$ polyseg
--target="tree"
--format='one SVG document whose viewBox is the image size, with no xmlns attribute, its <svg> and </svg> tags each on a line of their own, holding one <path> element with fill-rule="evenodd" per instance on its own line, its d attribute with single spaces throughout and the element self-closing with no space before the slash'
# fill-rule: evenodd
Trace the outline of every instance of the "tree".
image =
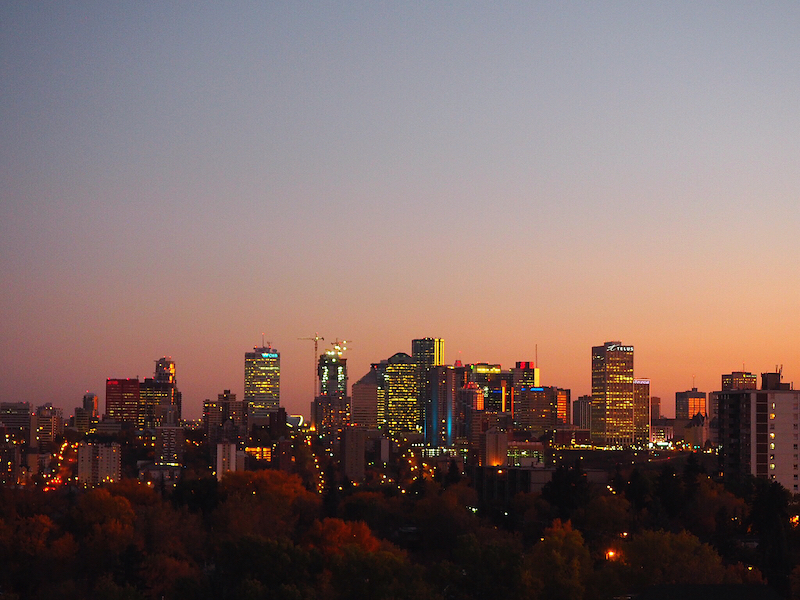
<svg viewBox="0 0 800 600">
<path fill-rule="evenodd" d="M 540 597 L 552 600 L 579 600 L 584 597 L 586 582 L 592 570 L 592 561 L 580 532 L 571 528 L 570 522 L 563 523 L 557 518 L 549 529 L 545 530 L 544 541 L 537 543 L 525 561 L 525 565 L 533 580 L 533 585 L 539 592 Z"/>
</svg>

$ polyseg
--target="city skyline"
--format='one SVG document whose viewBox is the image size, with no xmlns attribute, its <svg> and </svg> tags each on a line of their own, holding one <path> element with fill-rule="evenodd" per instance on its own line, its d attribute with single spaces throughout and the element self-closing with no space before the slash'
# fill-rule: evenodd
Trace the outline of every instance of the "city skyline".
<svg viewBox="0 0 800 600">
<path fill-rule="evenodd" d="M 591 347 L 610 339 L 636 346 L 635 378 L 646 378 L 670 415 L 675 391 L 719 389 L 721 373 L 771 371 L 783 363 L 786 382 L 800 381 L 798 250 L 792 241 L 800 221 L 800 149 L 798 4 L 692 3 L 377 5 L 370 3 L 170 6 L 76 2 L 68 5 L 7 4 L 0 8 L 0 310 L 0 402 L 52 403 L 71 413 L 89 389 L 102 397 L 106 378 L 148 377 L 158 356 L 174 358 L 185 416 L 198 417 L 204 400 L 229 389 L 242 399 L 242 354 L 267 339 L 281 351 L 281 398 L 289 412 L 308 414 L 316 359 L 306 338 L 314 333 L 353 339 L 347 353 L 350 382 L 359 381 L 372 363 L 412 349 L 410 340 L 432 335 L 447 340 L 446 362 L 493 362 L 507 368 L 538 355 L 543 385 L 571 389 L 573 400 L 591 391 Z"/>
</svg>

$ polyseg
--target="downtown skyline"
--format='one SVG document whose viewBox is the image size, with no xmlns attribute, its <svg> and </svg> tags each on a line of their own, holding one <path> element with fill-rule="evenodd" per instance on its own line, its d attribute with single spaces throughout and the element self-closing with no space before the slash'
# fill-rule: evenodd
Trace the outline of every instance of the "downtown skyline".
<svg viewBox="0 0 800 600">
<path fill-rule="evenodd" d="M 66 6 L 11 5 L 0 8 L 0 320 L 0 401 L 52 402 L 70 414 L 87 389 L 101 396 L 108 377 L 149 377 L 159 356 L 174 358 L 187 416 L 198 416 L 203 401 L 227 389 L 242 394 L 244 353 L 261 344 L 261 333 L 281 352 L 282 400 L 289 412 L 307 414 L 312 394 L 313 344 L 297 339 L 315 334 L 352 340 L 347 352 L 351 384 L 378 361 L 411 349 L 411 339 L 430 335 L 446 339 L 446 361 L 499 363 L 505 368 L 538 355 L 543 384 L 570 388 L 574 399 L 591 391 L 591 347 L 613 339 L 635 346 L 635 376 L 648 379 L 670 415 L 675 391 L 719 389 L 721 374 L 742 369 L 758 374 L 784 364 L 785 382 L 800 381 L 798 250 L 793 242 L 800 219 L 799 41 L 800 7 L 792 3 L 612 3 L 600 6 L 499 3 L 444 6 L 286 4 L 177 7 L 79 2 Z"/>
</svg>

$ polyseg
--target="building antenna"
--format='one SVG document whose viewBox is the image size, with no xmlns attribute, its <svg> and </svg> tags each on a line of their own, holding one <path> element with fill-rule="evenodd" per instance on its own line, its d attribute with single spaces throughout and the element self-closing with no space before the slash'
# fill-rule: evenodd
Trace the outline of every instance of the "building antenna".
<svg viewBox="0 0 800 600">
<path fill-rule="evenodd" d="M 696 388 L 695 387 L 695 374 L 693 374 L 692 379 L 692 389 Z"/>
</svg>

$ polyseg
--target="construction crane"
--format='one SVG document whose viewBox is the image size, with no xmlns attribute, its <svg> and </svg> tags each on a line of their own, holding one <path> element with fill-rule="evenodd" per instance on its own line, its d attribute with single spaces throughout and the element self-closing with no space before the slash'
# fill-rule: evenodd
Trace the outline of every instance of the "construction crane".
<svg viewBox="0 0 800 600">
<path fill-rule="evenodd" d="M 319 387 L 317 367 L 318 353 L 319 341 L 324 341 L 324 337 L 319 336 L 318 332 L 315 332 L 314 337 L 302 337 L 297 339 L 299 340 L 314 341 L 314 358 L 313 362 L 314 376 L 314 388 L 312 398 L 315 398 L 317 395 L 317 391 Z"/>
<path fill-rule="evenodd" d="M 327 351 L 327 354 L 341 356 L 343 352 L 347 350 L 347 344 L 352 341 L 345 340 L 339 341 L 337 336 L 335 341 L 331 343 L 333 349 Z"/>
</svg>

